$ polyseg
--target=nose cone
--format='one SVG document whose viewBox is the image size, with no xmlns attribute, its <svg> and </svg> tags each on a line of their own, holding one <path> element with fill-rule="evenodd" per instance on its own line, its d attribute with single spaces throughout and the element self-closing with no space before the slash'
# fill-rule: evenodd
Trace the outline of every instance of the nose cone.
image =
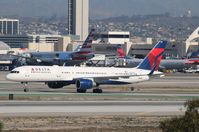
<svg viewBox="0 0 199 132">
<path fill-rule="evenodd" d="M 7 74 L 6 76 L 6 80 L 10 80 L 10 74 Z"/>
<path fill-rule="evenodd" d="M 6 77 L 7 80 L 11 81 L 15 81 L 12 74 L 9 73 Z"/>
</svg>

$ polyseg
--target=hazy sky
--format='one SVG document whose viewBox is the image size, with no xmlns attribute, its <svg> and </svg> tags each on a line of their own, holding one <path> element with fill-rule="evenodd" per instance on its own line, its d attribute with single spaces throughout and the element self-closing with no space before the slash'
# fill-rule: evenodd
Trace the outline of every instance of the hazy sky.
<svg viewBox="0 0 199 132">
<path fill-rule="evenodd" d="M 91 18 L 99 18 L 117 16 L 122 15 L 126 15 L 131 16 L 135 14 L 161 14 L 166 12 L 170 12 L 173 15 L 180 16 L 178 15 L 184 14 L 187 10 L 191 10 L 193 15 L 195 15 L 199 16 L 199 10 L 198 6 L 199 4 L 199 0 L 90 0 L 90 10 Z M 67 14 L 67 0 L 0 0 L 0 15 L 7 16 L 12 16 L 16 15 L 25 16 L 51 16 L 55 14 L 58 16 L 66 16 Z"/>
</svg>

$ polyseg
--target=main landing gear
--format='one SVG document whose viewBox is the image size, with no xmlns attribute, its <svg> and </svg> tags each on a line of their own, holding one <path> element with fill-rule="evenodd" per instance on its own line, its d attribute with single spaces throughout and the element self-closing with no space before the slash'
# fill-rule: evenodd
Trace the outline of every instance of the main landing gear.
<svg viewBox="0 0 199 132">
<path fill-rule="evenodd" d="M 103 91 L 103 90 L 99 88 L 95 88 L 94 90 L 93 88 L 93 93 L 102 93 Z M 87 90 L 83 89 L 77 89 L 77 93 L 86 93 Z"/>
<path fill-rule="evenodd" d="M 103 90 L 99 88 L 95 88 L 94 90 L 93 88 L 93 93 L 102 93 L 103 91 Z M 86 93 L 87 90 L 83 89 L 77 89 L 77 93 Z"/>
<path fill-rule="evenodd" d="M 24 85 L 23 89 L 24 87 L 24 92 L 29 92 L 28 85 L 28 83 L 26 82 L 22 82 L 20 83 Z"/>
<path fill-rule="evenodd" d="M 94 89 L 93 88 L 93 93 L 102 93 L 104 91 L 102 89 L 98 88 Z"/>
<path fill-rule="evenodd" d="M 86 93 L 87 90 L 85 89 L 77 89 L 77 93 Z"/>
<path fill-rule="evenodd" d="M 101 85 L 98 83 L 96 83 L 96 87 L 97 88 L 93 89 L 93 93 L 102 93 L 104 91 L 98 87 Z"/>
</svg>

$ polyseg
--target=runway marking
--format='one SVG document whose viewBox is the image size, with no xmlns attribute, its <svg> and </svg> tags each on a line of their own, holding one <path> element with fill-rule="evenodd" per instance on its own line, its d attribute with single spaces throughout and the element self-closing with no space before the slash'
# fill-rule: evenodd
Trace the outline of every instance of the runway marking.
<svg viewBox="0 0 199 132">
<path fill-rule="evenodd" d="M 5 102 L 0 102 L 1 106 L 0 109 L 0 113 L 6 113 L 4 114 L 13 113 L 56 113 L 54 112 L 61 113 L 112 113 L 135 113 L 144 114 L 148 113 L 165 112 L 184 112 L 185 108 L 183 106 L 184 101 L 57 101 L 40 101 L 42 102 L 34 101 L 13 101 L 15 102 L 3 101 Z"/>
<path fill-rule="evenodd" d="M 0 92 L 0 96 L 7 96 L 7 98 L 9 94 L 14 94 L 14 97 L 24 96 L 25 97 L 44 96 L 44 97 L 53 96 L 59 96 L 63 97 L 66 96 L 87 97 L 101 97 L 105 96 L 116 97 L 128 97 L 139 98 L 149 98 L 153 99 L 158 98 L 169 98 L 173 99 L 177 98 L 184 99 L 199 99 L 199 94 L 162 94 L 144 93 L 104 93 L 100 94 L 90 93 L 47 93 L 33 92 L 29 93 L 19 92 L 2 92 L 1 94 Z"/>
</svg>

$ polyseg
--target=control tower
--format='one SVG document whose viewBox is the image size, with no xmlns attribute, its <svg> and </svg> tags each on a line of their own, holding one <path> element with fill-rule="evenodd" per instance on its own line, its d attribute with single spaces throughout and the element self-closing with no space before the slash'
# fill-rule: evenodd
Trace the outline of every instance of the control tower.
<svg viewBox="0 0 199 132">
<path fill-rule="evenodd" d="M 68 23 L 69 35 L 76 35 L 80 36 L 80 40 L 85 40 L 88 34 L 89 20 L 89 0 L 68 0 Z"/>
</svg>

